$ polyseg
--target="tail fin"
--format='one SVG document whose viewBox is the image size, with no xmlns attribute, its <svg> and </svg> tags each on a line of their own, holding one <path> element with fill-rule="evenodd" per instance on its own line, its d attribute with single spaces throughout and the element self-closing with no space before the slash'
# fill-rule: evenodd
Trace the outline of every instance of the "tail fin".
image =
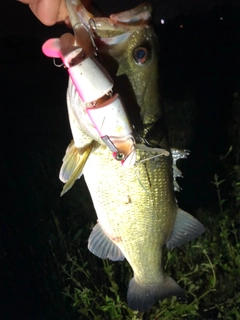
<svg viewBox="0 0 240 320">
<path fill-rule="evenodd" d="M 149 310 L 153 306 L 156 301 L 171 297 L 172 296 L 184 297 L 185 293 L 183 289 L 170 277 L 166 277 L 166 279 L 159 285 L 143 285 L 136 282 L 133 277 L 129 283 L 129 286 L 127 295 L 127 299 L 129 307 L 133 310 L 137 310 L 141 312 L 145 312 Z"/>
</svg>

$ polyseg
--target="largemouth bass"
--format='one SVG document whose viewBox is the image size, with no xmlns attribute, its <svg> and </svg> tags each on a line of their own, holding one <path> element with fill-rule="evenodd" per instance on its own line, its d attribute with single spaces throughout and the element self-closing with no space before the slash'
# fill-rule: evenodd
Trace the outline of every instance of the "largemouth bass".
<svg viewBox="0 0 240 320">
<path fill-rule="evenodd" d="M 111 118 L 112 110 L 107 111 L 101 120 L 101 111 L 107 105 L 83 101 L 70 78 L 67 96 L 68 111 L 73 140 L 66 152 L 60 174 L 60 179 L 66 183 L 63 192 L 64 194 L 83 173 L 97 214 L 98 220 L 89 237 L 88 246 L 89 250 L 100 258 L 116 261 L 126 258 L 133 270 L 134 275 L 129 284 L 127 299 L 130 308 L 143 312 L 149 310 L 155 302 L 174 295 L 182 297 L 185 293 L 176 282 L 166 274 L 162 264 L 163 245 L 171 248 L 181 245 L 204 232 L 204 226 L 189 214 L 178 208 L 174 193 L 177 185 L 174 179 L 181 174 L 175 165 L 177 159 L 186 156 L 187 152 L 175 150 L 170 151 L 161 103 L 158 76 L 158 44 L 156 36 L 150 24 L 151 6 L 145 3 L 132 10 L 112 15 L 108 18 L 96 18 L 90 15 L 79 2 L 76 10 L 82 21 L 88 25 L 91 38 L 98 49 L 99 63 L 106 67 L 114 82 L 113 91 L 120 94 L 127 114 Z M 114 155 L 113 149 L 119 145 L 105 135 L 109 141 L 104 141 L 101 135 L 104 125 L 108 123 L 106 131 L 110 125 L 111 119 L 118 127 L 120 119 L 126 119 L 122 122 L 129 122 L 127 138 L 122 143 L 130 149 L 127 156 L 134 154 L 127 165 L 122 165 Z M 65 37 L 58 44 L 62 53 L 66 48 Z M 93 117 L 97 109 L 99 116 Z"/>
</svg>

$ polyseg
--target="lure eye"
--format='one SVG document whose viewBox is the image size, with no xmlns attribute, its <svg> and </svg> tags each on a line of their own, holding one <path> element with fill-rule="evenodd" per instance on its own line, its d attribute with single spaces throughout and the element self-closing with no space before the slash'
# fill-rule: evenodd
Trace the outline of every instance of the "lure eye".
<svg viewBox="0 0 240 320">
<path fill-rule="evenodd" d="M 120 161 L 124 160 L 125 157 L 123 153 L 119 152 L 116 154 L 116 160 Z"/>
<path fill-rule="evenodd" d="M 137 47 L 134 51 L 134 52 L 133 56 L 136 63 L 140 65 L 144 64 L 148 59 L 149 57 L 149 52 L 147 48 L 143 47 Z"/>
</svg>

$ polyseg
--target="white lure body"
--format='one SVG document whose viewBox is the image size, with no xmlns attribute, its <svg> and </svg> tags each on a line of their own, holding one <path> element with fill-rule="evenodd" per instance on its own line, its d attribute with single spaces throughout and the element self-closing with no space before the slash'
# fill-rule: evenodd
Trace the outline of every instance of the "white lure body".
<svg viewBox="0 0 240 320">
<path fill-rule="evenodd" d="M 86 110 L 92 122 L 99 133 L 100 136 L 107 145 L 108 138 L 113 144 L 112 152 L 113 150 L 113 155 L 117 160 L 121 161 L 123 165 L 134 165 L 136 156 L 135 153 L 135 140 L 132 133 L 132 127 L 130 123 L 121 99 L 119 95 L 115 93 L 115 95 L 103 103 L 98 106 L 89 108 Z M 131 153 L 131 156 L 125 164 L 125 162 Z M 114 150 L 115 146 L 117 150 Z M 131 157 L 131 161 L 129 161 Z"/>
</svg>

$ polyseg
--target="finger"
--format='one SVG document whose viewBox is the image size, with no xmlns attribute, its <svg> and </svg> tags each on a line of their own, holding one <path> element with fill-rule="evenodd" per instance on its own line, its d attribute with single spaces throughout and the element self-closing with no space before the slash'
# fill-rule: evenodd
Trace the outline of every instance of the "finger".
<svg viewBox="0 0 240 320">
<path fill-rule="evenodd" d="M 63 20 L 67 17 L 67 10 L 65 6 L 65 2 L 60 0 L 55 0 L 51 1 L 47 0 L 42 0 L 34 1 L 30 0 L 29 6 L 38 19 L 44 24 L 48 26 L 50 26 L 54 24 L 58 21 Z"/>
<path fill-rule="evenodd" d="M 22 3 L 27 4 L 33 3 L 39 1 L 37 0 L 17 0 Z"/>
<path fill-rule="evenodd" d="M 39 20 L 44 24 L 48 26 L 54 25 L 56 22 L 65 21 L 68 25 L 69 23 L 68 14 L 66 6 L 64 0 L 17 0 L 20 2 L 25 4 L 29 4 L 29 6 L 32 11 Z M 91 0 L 82 0 L 83 5 L 88 9 L 90 8 L 91 4 Z"/>
</svg>

